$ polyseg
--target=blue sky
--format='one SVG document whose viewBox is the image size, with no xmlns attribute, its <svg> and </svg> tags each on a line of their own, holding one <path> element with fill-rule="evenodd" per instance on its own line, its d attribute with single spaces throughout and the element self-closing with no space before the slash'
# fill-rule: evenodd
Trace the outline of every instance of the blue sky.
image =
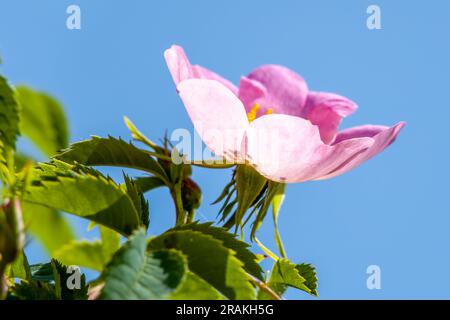
<svg viewBox="0 0 450 320">
<path fill-rule="evenodd" d="M 88 138 L 92 134 L 103 136 L 108 134 L 130 138 L 121 116 L 128 115 L 145 134 L 156 140 L 176 128 L 193 128 L 175 89 L 163 59 L 163 51 L 174 43 L 184 46 L 191 60 L 214 70 L 236 83 L 241 76 L 260 64 L 271 63 L 283 64 L 302 74 L 313 90 L 337 92 L 359 103 L 359 110 L 343 123 L 343 127 L 369 123 L 391 125 L 403 119 L 409 123 L 393 146 L 377 157 L 351 172 L 331 180 L 289 185 L 279 222 L 288 255 L 294 262 L 311 262 L 318 268 L 320 298 L 450 298 L 450 213 L 448 209 L 449 171 L 445 169 L 449 161 L 448 134 L 449 105 L 447 100 L 450 48 L 448 15 L 450 4 L 444 1 L 312 1 L 148 1 L 17 0 L 0 2 L 0 52 L 3 62 L 0 71 L 15 84 L 25 83 L 54 95 L 64 104 L 70 121 L 72 141 Z M 230 171 L 210 171 L 195 169 L 194 176 L 204 191 L 204 201 L 200 211 L 202 219 L 213 219 L 219 207 L 209 205 L 230 178 Z M 166 190 L 149 194 L 152 222 L 150 233 L 161 232 L 173 224 L 173 208 Z M 68 30 L 65 25 L 67 7 L 70 3 L 81 6 L 82 30 Z M 382 30 L 368 30 L 366 26 L 366 9 L 372 3 L 381 7 Z M 373 263 L 381 268 L 381 290 L 368 290 L 366 268 Z M 272 225 L 268 221 L 261 229 L 259 237 L 267 246 L 274 248 Z M 86 223 L 72 218 L 81 237 L 93 237 L 85 231 Z M 34 262 L 44 259 L 42 252 L 33 245 L 29 258 Z M 306 299 L 307 295 L 289 290 L 287 298 Z M 36 156 L 36 151 L 25 141 L 21 146 Z"/>
</svg>

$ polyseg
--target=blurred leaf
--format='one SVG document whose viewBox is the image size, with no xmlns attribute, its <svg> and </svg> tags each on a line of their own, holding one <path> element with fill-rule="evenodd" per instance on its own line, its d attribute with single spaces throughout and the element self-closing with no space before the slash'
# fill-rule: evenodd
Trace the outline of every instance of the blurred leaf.
<svg viewBox="0 0 450 320">
<path fill-rule="evenodd" d="M 14 159 L 13 156 L 13 152 L 16 146 L 16 140 L 20 133 L 19 130 L 19 106 L 16 100 L 15 94 L 13 90 L 9 85 L 4 77 L 0 76 L 0 180 L 5 184 L 12 184 L 14 179 L 13 164 Z"/>
<path fill-rule="evenodd" d="M 73 240 L 75 237 L 73 230 L 68 222 L 61 213 L 53 209 L 37 204 L 27 202 L 23 202 L 22 204 L 24 220 L 25 225 L 27 229 L 43 246 L 50 255 L 52 255 L 54 251 Z"/>
<path fill-rule="evenodd" d="M 55 158 L 68 163 L 72 163 L 77 162 L 84 165 L 95 166 L 113 166 L 126 167 L 145 171 L 155 175 L 167 184 L 169 180 L 164 170 L 156 160 L 152 158 L 148 152 L 137 147 L 120 139 L 116 139 L 112 137 L 104 138 L 94 136 L 89 140 L 81 141 L 73 144 L 67 149 L 60 152 Z"/>
<path fill-rule="evenodd" d="M 11 266 L 8 277 L 13 278 L 19 278 L 25 280 L 30 280 L 31 278 L 31 270 L 26 256 L 24 252 L 22 251 Z"/>
<path fill-rule="evenodd" d="M 15 149 L 16 140 L 20 133 L 19 128 L 19 106 L 17 102 L 15 94 L 13 90 L 9 85 L 7 81 L 4 77 L 0 76 L 0 141 L 2 141 L 5 148 Z"/>
<path fill-rule="evenodd" d="M 69 137 L 67 121 L 62 107 L 56 99 L 44 93 L 36 91 L 24 86 L 17 87 L 17 94 L 18 100 L 21 106 L 21 115 L 20 126 L 21 130 L 45 155 L 50 156 L 55 154 L 60 149 L 67 147 Z"/>
<path fill-rule="evenodd" d="M 93 241 L 91 242 L 82 240 L 84 241 L 73 241 L 54 252 L 53 256 L 64 264 L 67 265 L 76 265 L 84 267 L 101 272 L 108 262 L 111 257 L 104 254 L 102 245 L 101 241 Z"/>
<path fill-rule="evenodd" d="M 106 227 L 100 225 L 99 228 L 101 237 L 102 249 L 103 253 L 106 257 L 110 257 L 107 259 L 109 260 L 116 251 L 119 250 L 120 246 L 120 235 L 116 232 L 113 230 Z"/>
<path fill-rule="evenodd" d="M 51 164 L 41 164 L 33 170 L 33 183 L 24 195 L 25 201 L 46 206 L 82 217 L 104 225 L 124 235 L 129 235 L 136 229 L 145 223 L 141 220 L 143 213 L 139 212 L 133 201 L 137 196 L 134 190 L 129 190 L 118 185 L 108 177 L 95 170 L 80 166 L 71 166 L 61 162 L 57 161 Z"/>
<path fill-rule="evenodd" d="M 218 291 L 204 280 L 198 276 L 191 272 L 187 272 L 186 276 L 184 280 L 179 287 L 174 293 L 170 295 L 170 299 L 175 300 L 223 300 L 224 298 Z"/>
<path fill-rule="evenodd" d="M 146 247 L 147 243 L 145 231 L 141 229 L 133 235 L 127 243 L 116 253 L 108 266 L 102 276 L 105 282 L 100 298 L 115 300 L 160 299 L 164 298 L 177 289 L 185 276 L 186 268 L 185 258 L 179 252 L 172 250 L 165 250 L 154 252 L 146 252 Z"/>
<path fill-rule="evenodd" d="M 151 240 L 148 245 L 149 250 L 172 249 L 180 250 L 188 259 L 189 270 L 206 281 L 229 299 L 255 299 L 255 291 L 249 280 L 249 276 L 244 269 L 244 263 L 237 258 L 234 251 L 225 247 L 221 241 L 207 234 L 202 233 L 198 231 L 186 230 L 173 230 L 165 233 Z"/>
<path fill-rule="evenodd" d="M 54 253 L 54 257 L 62 263 L 66 265 L 77 265 L 101 272 L 111 259 L 113 255 L 120 247 L 120 237 L 118 233 L 112 230 L 102 226 L 99 226 L 102 240 L 90 241 L 74 241 L 62 247 Z"/>
</svg>

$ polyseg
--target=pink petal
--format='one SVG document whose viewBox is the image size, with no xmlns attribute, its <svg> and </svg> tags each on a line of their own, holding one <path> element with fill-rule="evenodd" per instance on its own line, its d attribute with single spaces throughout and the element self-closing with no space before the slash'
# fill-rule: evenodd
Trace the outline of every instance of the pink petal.
<svg viewBox="0 0 450 320">
<path fill-rule="evenodd" d="M 337 143 L 344 140 L 360 137 L 373 137 L 379 133 L 389 128 L 390 127 L 379 125 L 361 125 L 363 126 L 354 127 L 340 131 L 337 135 L 335 140 L 334 143 Z"/>
<path fill-rule="evenodd" d="M 336 94 L 323 92 L 309 92 L 304 111 L 303 117 L 310 120 L 314 124 L 319 126 L 321 137 L 324 143 L 328 144 L 332 143 L 336 136 L 338 129 L 343 117 L 347 116 L 354 112 L 357 108 L 357 105 L 352 101 Z"/>
<path fill-rule="evenodd" d="M 374 141 L 372 146 L 364 152 L 358 155 L 350 161 L 339 167 L 331 171 L 318 179 L 328 179 L 342 174 L 360 165 L 384 150 L 387 147 L 394 142 L 401 129 L 407 124 L 405 122 L 401 122 L 391 128 L 380 126 L 365 126 L 352 128 L 341 132 L 336 139 L 336 141 L 342 141 L 338 143 L 340 144 L 350 140 L 344 139 L 347 138 L 351 140 L 360 137 L 371 137 Z"/>
<path fill-rule="evenodd" d="M 345 141 L 339 144 L 332 146 L 322 143 L 318 127 L 311 124 L 311 122 L 302 118 L 286 115 L 273 114 L 260 117 L 251 123 L 246 135 L 246 150 L 247 160 L 263 175 L 268 179 L 280 182 L 300 182 L 315 179 L 329 172 L 348 161 L 372 145 L 374 139 L 368 138 L 359 138 Z"/>
<path fill-rule="evenodd" d="M 221 83 L 227 87 L 229 89 L 236 95 L 238 94 L 238 88 L 232 83 L 228 80 L 222 77 L 216 73 L 201 66 L 197 65 L 193 65 L 192 67 L 194 75 L 194 78 L 207 79 L 211 80 L 215 80 Z"/>
<path fill-rule="evenodd" d="M 172 45 L 170 49 L 168 49 L 164 52 L 164 56 L 168 67 L 174 81 L 176 85 L 182 81 L 192 78 L 193 74 L 192 67 L 182 47 L 176 45 Z"/>
<path fill-rule="evenodd" d="M 274 113 L 300 116 L 303 108 L 306 102 L 308 92 L 308 88 L 306 83 L 302 77 L 289 69 L 278 65 L 265 65 L 257 68 L 248 75 L 248 78 L 258 82 L 265 88 L 267 95 L 248 103 L 251 105 L 258 103 L 263 110 L 272 109 Z"/>
<path fill-rule="evenodd" d="M 228 88 L 235 94 L 237 95 L 238 91 L 237 87 L 229 81 L 214 72 L 203 67 L 198 65 L 191 65 L 187 57 L 183 48 L 174 44 L 170 49 L 168 49 L 164 52 L 164 56 L 168 67 L 174 81 L 176 85 L 184 80 L 196 78 L 203 79 L 217 80 L 223 84 Z"/>
<path fill-rule="evenodd" d="M 242 140 L 248 125 L 247 116 L 242 102 L 227 88 L 222 84 L 215 80 L 191 79 L 179 83 L 177 89 L 182 100 L 198 134 L 204 142 L 216 155 L 225 157 L 228 160 L 236 160 L 240 158 Z"/>
<path fill-rule="evenodd" d="M 243 103 L 248 113 L 254 106 L 255 101 L 262 99 L 267 96 L 267 92 L 265 87 L 259 82 L 255 80 L 252 80 L 246 77 L 241 77 L 238 95 L 239 98 Z M 268 108 L 264 108 L 259 111 L 262 111 L 264 115 Z"/>
</svg>

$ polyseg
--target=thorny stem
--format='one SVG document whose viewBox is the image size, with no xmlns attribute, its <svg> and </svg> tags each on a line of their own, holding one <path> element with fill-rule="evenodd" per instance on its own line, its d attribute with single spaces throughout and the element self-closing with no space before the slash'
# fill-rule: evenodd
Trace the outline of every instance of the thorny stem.
<svg viewBox="0 0 450 320">
<path fill-rule="evenodd" d="M 264 282 L 260 280 L 252 275 L 247 273 L 248 277 L 249 276 L 251 281 L 260 289 L 272 297 L 273 299 L 278 300 L 282 300 L 282 298 L 274 291 Z"/>
</svg>

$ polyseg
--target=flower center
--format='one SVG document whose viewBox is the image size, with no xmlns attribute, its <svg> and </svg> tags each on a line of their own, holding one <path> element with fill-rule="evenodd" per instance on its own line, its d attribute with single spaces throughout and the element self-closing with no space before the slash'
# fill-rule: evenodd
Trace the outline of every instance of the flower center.
<svg viewBox="0 0 450 320">
<path fill-rule="evenodd" d="M 260 106 L 258 103 L 255 103 L 251 110 L 247 113 L 248 120 L 250 123 L 256 119 L 257 118 L 257 114 L 261 107 Z M 265 114 L 268 115 L 273 113 L 273 109 L 271 108 L 270 108 L 266 110 Z"/>
</svg>

